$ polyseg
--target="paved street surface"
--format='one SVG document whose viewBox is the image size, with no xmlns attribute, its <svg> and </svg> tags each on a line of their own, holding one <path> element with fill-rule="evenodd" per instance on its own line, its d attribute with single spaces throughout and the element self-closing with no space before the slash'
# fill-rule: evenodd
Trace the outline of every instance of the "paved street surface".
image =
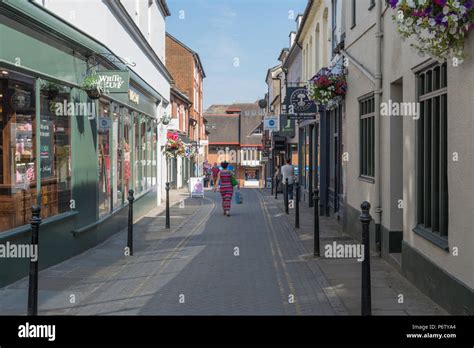
<svg viewBox="0 0 474 348">
<path fill-rule="evenodd" d="M 356 314 L 360 312 L 357 286 L 360 282 L 360 263 L 347 265 L 350 275 L 342 267 L 328 267 L 325 260 L 314 260 L 309 246 L 310 237 L 306 228 L 310 222 L 309 211 L 302 210 L 302 229 L 296 233 L 291 225 L 291 218 L 282 211 L 282 199 L 276 200 L 265 190 L 243 190 L 244 204 L 233 204 L 230 217 L 223 216 L 219 194 L 207 190 L 205 198 L 186 198 L 183 207 L 176 203 L 171 210 L 172 229 L 165 231 L 162 207 L 151 212 L 135 224 L 135 256 L 125 256 L 126 230 L 121 231 L 97 247 L 40 273 L 39 313 L 45 315 L 61 314 L 68 315 L 331 315 Z M 372 305 L 380 314 L 414 314 L 440 314 L 444 313 L 392 269 L 374 263 L 374 296 L 383 291 L 382 298 Z M 25 314 L 27 299 L 27 278 L 0 289 L 0 314 Z M 397 279 L 397 286 L 407 295 L 413 312 L 408 312 L 396 300 L 396 290 L 390 291 L 377 272 L 389 272 L 384 278 Z M 172 202 L 178 202 L 185 194 L 172 191 Z M 336 260 L 343 263 L 349 260 Z"/>
</svg>

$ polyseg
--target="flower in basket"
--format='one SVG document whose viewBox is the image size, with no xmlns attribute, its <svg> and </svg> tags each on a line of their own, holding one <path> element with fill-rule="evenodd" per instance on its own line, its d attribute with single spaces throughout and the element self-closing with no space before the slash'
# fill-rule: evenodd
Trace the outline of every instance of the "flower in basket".
<svg viewBox="0 0 474 348">
<path fill-rule="evenodd" d="M 187 158 L 191 158 L 195 156 L 196 155 L 196 151 L 195 147 L 191 144 L 187 144 L 186 146 L 185 144 L 185 157 Z M 204 170 L 206 170 L 206 166 L 204 164 Z"/>
<path fill-rule="evenodd" d="M 309 97 L 317 104 L 325 106 L 345 95 L 347 91 L 347 83 L 343 74 L 333 74 L 329 68 L 324 68 L 310 80 L 307 87 L 309 92 Z"/>
<path fill-rule="evenodd" d="M 89 75 L 84 78 L 84 79 L 82 83 L 82 87 L 86 92 L 91 99 L 99 99 L 102 94 L 104 91 L 102 84 L 99 79 L 98 75 Z"/>
<path fill-rule="evenodd" d="M 170 139 L 176 142 L 179 140 L 179 134 L 176 132 L 167 132 L 167 139 Z"/>
<path fill-rule="evenodd" d="M 393 15 L 393 19 L 397 20 L 398 30 L 403 38 L 415 37 L 417 42 L 410 45 L 419 51 L 420 56 L 427 54 L 438 59 L 447 59 L 456 58 L 459 60 L 465 59 L 464 46 L 465 39 L 470 30 L 474 29 L 474 13 L 473 0 L 389 0 L 389 4 L 397 13 Z"/>
</svg>

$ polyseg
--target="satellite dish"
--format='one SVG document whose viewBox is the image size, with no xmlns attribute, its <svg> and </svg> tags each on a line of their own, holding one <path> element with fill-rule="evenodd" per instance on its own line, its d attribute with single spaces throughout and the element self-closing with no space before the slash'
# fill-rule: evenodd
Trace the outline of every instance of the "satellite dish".
<svg viewBox="0 0 474 348">
<path fill-rule="evenodd" d="M 258 101 L 258 104 L 261 109 L 265 109 L 267 107 L 267 103 L 266 99 L 262 99 Z"/>
</svg>

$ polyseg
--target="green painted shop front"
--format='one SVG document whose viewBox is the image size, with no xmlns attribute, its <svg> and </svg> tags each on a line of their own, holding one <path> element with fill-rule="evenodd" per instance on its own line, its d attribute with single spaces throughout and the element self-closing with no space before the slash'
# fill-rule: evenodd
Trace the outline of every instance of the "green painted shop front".
<svg viewBox="0 0 474 348">
<path fill-rule="evenodd" d="M 132 188 L 135 192 L 135 218 L 139 217 L 156 205 L 158 142 L 156 114 L 159 103 L 165 102 L 159 94 L 131 70 L 129 93 L 110 93 L 97 100 L 91 100 L 81 88 L 82 81 L 91 69 L 91 57 L 95 57 L 96 69 L 100 71 L 127 69 L 106 47 L 28 2 L 7 2 L 0 0 L 0 116 L 2 158 L 0 184 L 0 244 L 29 244 L 31 237 L 29 222 L 32 204 L 39 203 L 42 209 L 39 245 L 39 264 L 42 269 L 78 254 L 103 241 L 126 226 L 128 209 L 127 192 Z M 18 258 L 0 258 L 0 287 L 28 275 L 29 260 Z"/>
</svg>

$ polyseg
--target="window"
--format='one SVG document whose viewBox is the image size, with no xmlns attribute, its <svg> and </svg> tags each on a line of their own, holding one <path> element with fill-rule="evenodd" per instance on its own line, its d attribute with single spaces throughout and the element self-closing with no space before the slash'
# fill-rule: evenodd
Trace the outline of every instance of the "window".
<svg viewBox="0 0 474 348">
<path fill-rule="evenodd" d="M 112 128 L 113 134 L 112 138 L 113 146 L 113 172 L 112 185 L 113 189 L 112 198 L 113 209 L 117 208 L 121 206 L 123 201 L 123 182 L 122 178 L 123 172 L 123 141 L 120 140 L 124 138 L 123 135 L 123 117 L 120 108 L 117 104 L 113 104 L 113 124 Z"/>
<path fill-rule="evenodd" d="M 436 236 L 446 239 L 448 234 L 448 195 L 447 160 L 447 63 L 435 65 L 417 74 L 418 90 L 418 101 L 420 105 L 420 117 L 416 124 L 417 140 L 416 144 L 417 166 L 417 220 L 418 226 Z"/>
<path fill-rule="evenodd" d="M 0 232 L 29 223 L 31 215 L 31 206 L 36 203 L 36 147 L 35 112 L 36 108 L 35 101 L 35 83 L 34 79 L 10 71 L 2 70 L 0 76 L 0 127 L 2 138 L 0 149 L 2 156 L 2 161 L 0 165 Z"/>
<path fill-rule="evenodd" d="M 332 22 L 331 37 L 332 47 L 333 57 L 334 55 L 334 50 L 337 44 L 338 44 L 336 36 L 337 25 L 337 0 L 332 0 Z"/>
<path fill-rule="evenodd" d="M 70 118 L 62 106 L 70 102 L 70 88 L 55 83 L 33 78 L 7 70 L 1 70 L 0 75 L 0 151 L 2 160 L 0 162 L 0 231 L 4 231 L 30 223 L 32 205 L 41 203 L 41 218 L 47 218 L 70 210 L 71 190 L 71 163 Z M 38 125 L 36 115 L 38 107 L 40 111 L 40 121 Z M 36 105 L 36 96 L 39 96 L 40 105 Z M 39 140 L 39 148 L 36 146 Z"/>
<path fill-rule="evenodd" d="M 133 188 L 132 179 L 133 181 L 132 158 L 133 153 L 132 148 L 132 128 L 133 124 L 132 120 L 132 116 L 128 109 L 124 109 L 124 119 L 123 142 L 123 181 L 124 193 L 122 196 L 122 201 L 123 203 L 128 195 L 128 191 Z"/>
<path fill-rule="evenodd" d="M 71 189 L 71 172 L 72 168 L 71 157 L 71 135 L 70 118 L 65 112 L 59 113 L 58 108 L 71 101 L 70 96 L 70 88 L 53 83 L 39 80 L 41 84 L 40 101 L 41 118 L 40 127 L 40 166 L 41 188 L 41 214 L 43 218 L 70 211 Z"/>
<path fill-rule="evenodd" d="M 374 152 L 375 142 L 375 114 L 374 95 L 359 101 L 360 117 L 360 175 L 363 177 L 369 177 L 373 178 L 375 174 Z"/>
<path fill-rule="evenodd" d="M 355 27 L 356 25 L 356 0 L 352 0 L 352 4 L 351 11 L 352 22 L 351 29 Z"/>
<path fill-rule="evenodd" d="M 99 181 L 98 183 L 99 187 L 98 192 L 99 212 L 99 216 L 103 216 L 111 211 L 111 186 L 110 182 L 111 178 L 111 166 L 110 168 L 111 161 L 110 154 L 111 156 L 110 145 L 110 127 L 106 126 L 111 124 L 111 119 L 109 115 L 109 104 L 101 101 L 99 104 L 100 125 L 98 129 L 98 159 Z M 102 127 L 103 124 L 106 127 Z"/>
</svg>

